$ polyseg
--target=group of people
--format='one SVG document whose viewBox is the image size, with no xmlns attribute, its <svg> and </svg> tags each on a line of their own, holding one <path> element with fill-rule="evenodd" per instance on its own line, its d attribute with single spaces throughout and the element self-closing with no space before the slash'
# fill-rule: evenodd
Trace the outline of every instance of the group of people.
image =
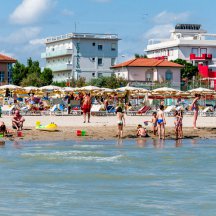
<svg viewBox="0 0 216 216">
<path fill-rule="evenodd" d="M 16 110 L 14 113 L 14 114 L 12 118 L 12 128 L 18 131 L 19 131 L 23 130 L 23 126 L 25 119 L 20 113 L 19 110 Z M 1 121 L 0 124 L 0 134 L 4 134 L 2 135 L 4 136 L 8 135 L 8 133 L 12 132 L 8 129 L 3 121 Z"/>
<path fill-rule="evenodd" d="M 166 121 L 164 111 L 164 106 L 163 102 L 162 102 L 157 112 L 153 112 L 151 120 L 149 121 L 144 121 L 145 126 L 146 125 L 150 122 L 152 125 L 152 131 L 155 136 L 158 135 L 159 139 L 165 139 L 165 129 Z M 174 114 L 174 127 L 176 139 L 182 139 L 183 137 L 183 111 L 181 110 L 176 110 Z M 125 125 L 125 117 L 123 111 L 121 107 L 116 108 L 117 117 L 118 133 L 118 137 L 121 138 L 123 137 L 123 125 Z M 197 128 L 196 124 L 199 110 L 199 105 L 198 101 L 200 100 L 201 96 L 200 94 L 196 94 L 194 99 L 191 105 L 191 110 L 193 110 L 194 111 L 193 128 L 197 130 Z M 146 128 L 144 128 L 140 123 L 137 127 L 137 136 L 140 137 L 146 137 L 148 136 Z"/>
</svg>

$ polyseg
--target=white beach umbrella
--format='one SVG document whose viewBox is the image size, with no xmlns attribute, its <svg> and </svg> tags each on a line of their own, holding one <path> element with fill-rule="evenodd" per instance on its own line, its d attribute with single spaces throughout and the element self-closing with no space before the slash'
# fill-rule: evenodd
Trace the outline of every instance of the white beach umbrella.
<svg viewBox="0 0 216 216">
<path fill-rule="evenodd" d="M 40 90 L 45 91 L 60 91 L 63 89 L 61 87 L 52 85 L 47 85 L 49 86 L 44 86 L 39 88 Z"/>
<path fill-rule="evenodd" d="M 80 88 L 77 90 L 86 91 L 96 91 L 96 90 L 100 91 L 101 89 L 101 88 L 94 86 L 85 86 Z"/>
<path fill-rule="evenodd" d="M 195 94 L 210 95 L 215 94 L 215 91 L 210 89 L 200 87 L 198 88 L 187 91 L 190 92 L 188 93 Z"/>
<path fill-rule="evenodd" d="M 152 90 L 153 95 L 155 93 L 159 93 L 162 94 L 160 93 L 168 94 L 177 93 L 181 91 L 173 88 L 163 87 L 161 88 L 159 88 Z"/>
<path fill-rule="evenodd" d="M 40 90 L 39 87 L 29 86 L 25 87 L 23 87 L 24 90 L 29 91 L 36 91 Z"/>
<path fill-rule="evenodd" d="M 135 87 L 130 86 L 126 86 L 124 87 L 118 88 L 115 90 L 120 91 L 126 91 L 133 92 L 137 91 L 138 92 L 146 93 L 149 91 L 147 89 Z"/>
<path fill-rule="evenodd" d="M 114 89 L 106 88 L 101 88 L 101 91 L 105 93 L 111 93 L 116 91 Z"/>
<path fill-rule="evenodd" d="M 12 90 L 16 90 L 20 89 L 18 90 L 24 89 L 22 87 L 15 85 L 10 84 L 8 85 L 4 85 L 0 86 L 0 90 L 6 90 L 7 89 Z"/>
<path fill-rule="evenodd" d="M 69 87 L 66 87 L 62 88 L 62 91 L 65 92 L 72 92 L 77 90 L 78 88 Z"/>
</svg>

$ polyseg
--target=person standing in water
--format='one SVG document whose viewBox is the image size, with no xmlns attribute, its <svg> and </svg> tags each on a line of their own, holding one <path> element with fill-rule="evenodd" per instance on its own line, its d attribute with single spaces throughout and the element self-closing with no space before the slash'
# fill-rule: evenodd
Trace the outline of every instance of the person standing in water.
<svg viewBox="0 0 216 216">
<path fill-rule="evenodd" d="M 86 123 L 86 115 L 88 115 L 88 123 L 90 123 L 90 116 L 91 104 L 91 100 L 90 93 L 87 93 L 83 100 L 82 108 L 83 112 L 84 122 L 82 123 Z"/>
<path fill-rule="evenodd" d="M 122 138 L 123 136 L 123 125 L 125 125 L 125 117 L 123 111 L 121 107 L 117 107 L 116 111 L 117 117 L 118 132 L 118 138 Z"/>
<path fill-rule="evenodd" d="M 200 94 L 195 94 L 195 98 L 192 103 L 191 105 L 192 109 L 193 111 L 194 109 L 194 113 L 193 126 L 194 129 L 198 129 L 196 125 L 197 119 L 198 118 L 199 106 L 198 100 L 200 100 L 201 96 Z"/>
<path fill-rule="evenodd" d="M 162 105 L 160 105 L 160 109 L 157 114 L 157 118 L 156 116 L 157 120 L 158 130 L 159 139 L 165 139 L 165 126 L 166 122 L 164 114 L 164 106 Z"/>
</svg>

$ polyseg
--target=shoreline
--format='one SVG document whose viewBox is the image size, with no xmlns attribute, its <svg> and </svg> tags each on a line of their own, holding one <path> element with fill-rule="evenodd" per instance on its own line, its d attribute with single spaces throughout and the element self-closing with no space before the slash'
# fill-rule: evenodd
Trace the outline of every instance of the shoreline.
<svg viewBox="0 0 216 216">
<path fill-rule="evenodd" d="M 117 128 L 112 126 L 106 126 L 99 128 L 95 126 L 91 127 L 83 127 L 79 129 L 86 131 L 86 136 L 77 136 L 76 133 L 77 127 L 59 127 L 59 130 L 51 132 L 49 131 L 43 131 L 37 130 L 33 127 L 26 127 L 23 131 L 23 136 L 19 137 L 15 134 L 11 137 L 5 137 L 1 140 L 8 141 L 22 141 L 20 140 L 27 141 L 69 141 L 67 140 L 75 141 L 102 140 L 118 140 L 117 133 Z M 216 138 L 216 128 L 201 128 L 197 130 L 190 128 L 183 128 L 183 139 L 207 139 Z M 124 130 L 123 139 L 140 139 L 140 138 L 136 136 L 136 129 L 132 126 L 126 126 Z M 175 136 L 174 129 L 170 127 L 166 127 L 166 140 L 176 140 Z M 148 130 L 149 137 L 141 138 L 142 139 L 158 139 L 158 136 L 154 136 L 152 132 Z"/>
</svg>

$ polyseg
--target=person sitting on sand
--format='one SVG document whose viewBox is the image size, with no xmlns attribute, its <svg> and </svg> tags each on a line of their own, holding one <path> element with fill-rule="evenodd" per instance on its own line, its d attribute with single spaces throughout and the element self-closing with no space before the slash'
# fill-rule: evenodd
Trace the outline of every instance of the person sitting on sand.
<svg viewBox="0 0 216 216">
<path fill-rule="evenodd" d="M 121 107 L 117 107 L 116 111 L 117 117 L 118 132 L 118 138 L 122 138 L 123 136 L 123 122 L 125 126 L 125 119 L 123 111 Z"/>
<path fill-rule="evenodd" d="M 19 110 L 16 110 L 12 120 L 12 125 L 13 129 L 20 130 L 24 129 L 23 128 L 23 124 L 25 120 L 21 114 L 20 114 Z"/>
<path fill-rule="evenodd" d="M 137 136 L 140 137 L 147 137 L 148 136 L 147 133 L 146 129 L 141 126 L 143 125 L 139 124 L 137 127 Z"/>
<path fill-rule="evenodd" d="M 162 105 L 160 105 L 160 109 L 157 114 L 157 119 L 158 131 L 159 139 L 165 139 L 165 126 L 166 122 L 164 114 L 164 106 Z"/>
</svg>

